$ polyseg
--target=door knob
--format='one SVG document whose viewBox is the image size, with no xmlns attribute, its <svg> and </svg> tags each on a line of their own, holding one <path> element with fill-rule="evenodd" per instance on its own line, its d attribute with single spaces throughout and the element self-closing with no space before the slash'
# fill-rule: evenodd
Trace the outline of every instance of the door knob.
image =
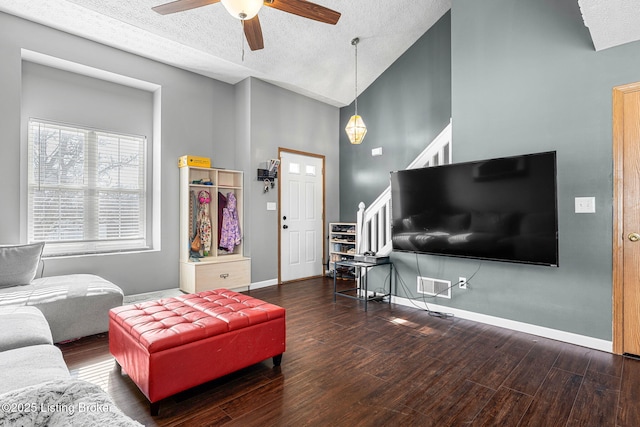
<svg viewBox="0 0 640 427">
<path fill-rule="evenodd" d="M 636 241 L 640 240 L 640 234 L 636 233 L 631 233 L 628 235 L 628 239 L 633 242 L 638 242 Z"/>
<path fill-rule="evenodd" d="M 286 225 L 283 225 L 283 229 L 288 229 L 288 225 L 284 224 Z"/>
<path fill-rule="evenodd" d="M 285 220 L 288 218 L 285 216 L 284 215 L 282 219 Z"/>
</svg>

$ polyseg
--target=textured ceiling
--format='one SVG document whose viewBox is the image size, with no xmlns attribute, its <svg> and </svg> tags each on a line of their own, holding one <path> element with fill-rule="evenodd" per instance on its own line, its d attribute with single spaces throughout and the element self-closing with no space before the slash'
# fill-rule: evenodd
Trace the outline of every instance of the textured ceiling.
<svg viewBox="0 0 640 427">
<path fill-rule="evenodd" d="M 339 107 L 350 104 L 354 98 L 354 48 L 350 41 L 359 36 L 358 55 L 358 84 L 360 92 L 368 86 L 436 22 L 450 8 L 451 0 L 315 0 L 318 4 L 341 12 L 342 16 L 336 26 L 316 22 L 267 7 L 261 8 L 259 15 L 264 37 L 265 49 L 251 52 L 245 44 L 244 62 L 242 58 L 243 33 L 240 21 L 232 17 L 220 3 L 165 16 L 155 13 L 151 8 L 170 0 L 0 0 L 0 10 L 111 46 L 234 84 L 251 75 L 291 90 Z"/>
<path fill-rule="evenodd" d="M 589 29 L 593 42 L 593 46 L 598 50 L 605 49 L 638 40 L 640 40 L 640 1 L 636 0 L 578 0 L 584 23 Z"/>
<path fill-rule="evenodd" d="M 640 0 L 578 0 L 585 24 L 589 29 L 595 48 L 598 51 L 630 42 L 640 40 Z"/>
<path fill-rule="evenodd" d="M 240 22 L 231 16 L 220 3 L 165 16 L 153 12 L 151 8 L 169 0 L 0 0 L 0 10 L 33 21 L 133 53 L 233 84 L 252 76 L 339 107 L 350 104 L 354 98 L 354 49 L 350 42 L 356 36 L 361 40 L 358 46 L 358 88 L 361 93 L 400 56 L 451 7 L 451 0 L 314 0 L 319 4 L 343 13 L 336 26 L 316 22 L 266 7 L 262 7 L 259 14 L 264 37 L 265 49 L 251 52 L 246 45 L 243 59 L 243 35 Z M 589 28 L 596 51 L 640 39 L 640 13 L 639 0 L 578 0 L 585 24 Z"/>
</svg>

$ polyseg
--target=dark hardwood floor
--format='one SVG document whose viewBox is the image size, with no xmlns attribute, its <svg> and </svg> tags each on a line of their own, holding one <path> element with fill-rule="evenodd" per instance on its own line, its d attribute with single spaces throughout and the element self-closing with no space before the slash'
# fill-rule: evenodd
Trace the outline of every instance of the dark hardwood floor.
<svg viewBox="0 0 640 427">
<path fill-rule="evenodd" d="M 108 351 L 108 338 L 105 333 L 59 346 L 73 375 L 102 386 L 125 413 L 148 426 L 340 426 L 640 426 L 640 361 L 534 336 L 455 318 L 441 319 L 420 310 L 383 303 L 370 303 L 366 314 L 358 301 L 342 298 L 333 304 L 332 280 L 321 278 L 251 291 L 252 296 L 285 307 L 287 311 L 287 348 L 280 368 L 274 368 L 270 360 L 172 397 L 163 402 L 158 417 L 150 417 L 148 402 L 126 375 L 120 373 Z"/>
</svg>

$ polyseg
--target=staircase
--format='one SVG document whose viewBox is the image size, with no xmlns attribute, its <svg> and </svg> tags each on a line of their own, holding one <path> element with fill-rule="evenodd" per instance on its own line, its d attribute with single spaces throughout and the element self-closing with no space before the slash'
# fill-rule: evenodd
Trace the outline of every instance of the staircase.
<svg viewBox="0 0 640 427">
<path fill-rule="evenodd" d="M 370 250 L 381 256 L 389 255 L 392 249 L 391 234 L 391 189 L 389 185 L 372 204 L 365 208 L 365 204 L 361 201 L 357 214 L 356 253 L 361 254 Z M 413 162 L 405 168 L 410 169 L 447 164 L 451 164 L 452 125 L 451 121 L 441 132 Z"/>
</svg>

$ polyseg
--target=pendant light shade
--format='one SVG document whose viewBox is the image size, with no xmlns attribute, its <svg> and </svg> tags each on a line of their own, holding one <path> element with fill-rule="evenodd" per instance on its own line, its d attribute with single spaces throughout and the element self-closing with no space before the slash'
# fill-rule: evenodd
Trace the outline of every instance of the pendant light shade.
<svg viewBox="0 0 640 427">
<path fill-rule="evenodd" d="M 345 129 L 348 137 L 351 143 L 355 145 L 361 144 L 367 132 L 367 129 L 365 124 L 360 115 L 352 115 Z"/>
<path fill-rule="evenodd" d="M 238 19 L 243 20 L 249 20 L 255 17 L 258 13 L 263 4 L 263 0 L 220 0 L 228 12 L 233 16 Z"/>
<path fill-rule="evenodd" d="M 358 110 L 357 97 L 358 93 L 357 86 L 357 45 L 359 42 L 359 38 L 354 38 L 350 43 L 355 46 L 355 114 L 350 119 L 345 129 L 346 132 L 351 144 L 357 145 L 361 144 L 367 132 L 366 126 L 361 116 L 358 115 Z"/>
</svg>

